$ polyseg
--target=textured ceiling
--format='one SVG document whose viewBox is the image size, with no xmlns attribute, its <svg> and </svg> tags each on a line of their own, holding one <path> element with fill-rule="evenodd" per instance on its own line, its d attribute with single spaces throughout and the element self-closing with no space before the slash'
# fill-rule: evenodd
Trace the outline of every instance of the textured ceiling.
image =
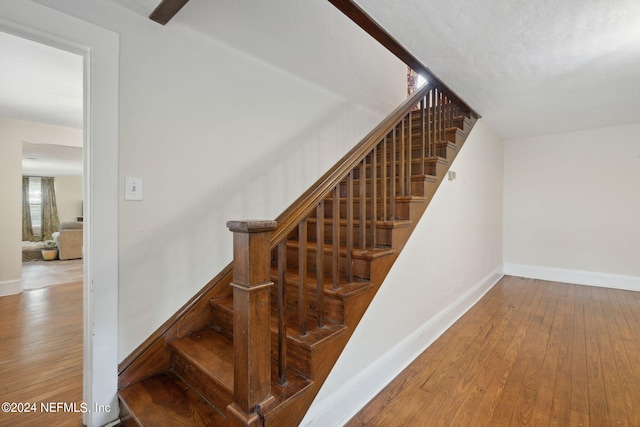
<svg viewBox="0 0 640 427">
<path fill-rule="evenodd" d="M 519 0 L 487 0 L 480 2 L 449 0 L 445 2 L 357 0 L 358 4 L 429 68 L 476 109 L 502 137 L 515 138 L 636 122 L 640 122 L 640 3 L 636 0 L 542 0 L 535 2 Z M 36 50 L 26 49 L 31 42 L 22 41 L 19 47 L 7 45 L 7 35 L 0 33 L 0 54 L 3 58 L 16 49 L 22 54 L 0 66 L 0 115 L 81 128 L 81 75 L 69 68 L 82 59 L 65 52 L 30 46 Z M 216 2 L 191 0 L 175 19 L 188 26 L 188 18 L 200 16 L 197 31 L 203 31 L 203 14 L 211 13 Z M 146 17 L 155 7 L 159 0 L 112 0 Z M 265 25 L 256 25 L 256 34 L 245 34 L 258 42 L 265 39 L 277 43 L 276 33 L 260 34 Z M 56 55 L 57 68 L 46 68 L 31 59 L 51 58 Z M 220 31 L 209 25 L 211 37 L 220 38 Z M 288 2 L 276 0 L 271 7 Z M 26 72 L 16 69 L 18 65 L 27 67 Z M 287 43 L 297 35 L 289 33 Z"/>
<path fill-rule="evenodd" d="M 636 0 L 486 0 L 482 2 L 405 0 L 394 2 L 375 0 L 354 0 L 425 65 L 469 103 L 503 138 L 515 138 L 640 122 L 640 3 Z M 204 15 L 212 12 L 214 2 L 191 0 L 174 19 L 185 25 L 190 25 L 189 19 L 198 16 L 192 25 L 202 32 Z M 149 14 L 160 1 L 154 0 L 114 0 L 142 14 Z M 275 36 L 270 34 L 246 34 L 258 42 L 266 37 L 272 41 Z M 219 38 L 221 32 L 210 24 L 210 36 Z M 270 7 L 287 2 L 276 0 Z"/>
<path fill-rule="evenodd" d="M 636 0 L 545 0 L 539 1 L 505 0 L 426 2 L 422 0 L 404 0 L 400 2 L 385 2 L 377 0 L 357 0 L 358 4 L 429 68 L 477 110 L 502 137 L 513 138 L 622 124 L 640 121 L 640 3 Z"/>
</svg>

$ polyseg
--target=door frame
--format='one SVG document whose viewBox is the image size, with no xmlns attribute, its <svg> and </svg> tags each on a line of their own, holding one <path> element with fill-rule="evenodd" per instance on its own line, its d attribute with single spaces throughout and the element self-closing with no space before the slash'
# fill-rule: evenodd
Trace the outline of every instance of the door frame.
<svg viewBox="0 0 640 427">
<path fill-rule="evenodd" d="M 118 419 L 119 411 L 117 395 L 118 335 L 118 126 L 119 34 L 31 1 L 18 1 L 0 11 L 0 31 L 82 55 L 84 67 L 84 173 L 83 177 L 84 237 L 83 354 L 83 400 L 88 410 L 83 416 L 83 423 L 88 426 L 104 426 Z"/>
</svg>

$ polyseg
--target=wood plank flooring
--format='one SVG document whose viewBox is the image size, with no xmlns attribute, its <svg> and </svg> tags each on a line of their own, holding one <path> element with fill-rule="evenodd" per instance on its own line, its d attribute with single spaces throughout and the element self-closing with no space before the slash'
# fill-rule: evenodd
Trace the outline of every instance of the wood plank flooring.
<svg viewBox="0 0 640 427">
<path fill-rule="evenodd" d="M 0 297 L 0 403 L 11 402 L 18 404 L 36 403 L 35 412 L 27 413 L 8 413 L 0 410 L 0 426 L 82 426 L 82 416 L 80 412 L 54 412 L 45 413 L 40 405 L 52 402 L 75 403 L 78 411 L 82 402 L 83 318 L 83 282 L 75 283 L 28 290 L 22 294 Z"/>
<path fill-rule="evenodd" d="M 83 281 L 83 259 L 75 259 L 71 260 L 36 261 L 22 262 L 22 281 L 23 289 L 36 289 L 49 286 Z"/>
<path fill-rule="evenodd" d="M 620 290 L 565 284 L 506 276 L 477 304 L 435 342 L 346 425 L 351 426 L 632 426 L 640 426 L 640 293 Z"/>
</svg>

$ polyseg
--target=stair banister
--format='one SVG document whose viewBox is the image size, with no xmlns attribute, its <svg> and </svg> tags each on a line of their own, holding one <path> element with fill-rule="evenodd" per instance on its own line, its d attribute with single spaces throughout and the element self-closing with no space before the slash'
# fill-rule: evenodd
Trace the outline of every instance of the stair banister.
<svg viewBox="0 0 640 427">
<path fill-rule="evenodd" d="M 234 402 L 226 408 L 228 417 L 231 426 L 255 426 L 262 425 L 259 410 L 274 403 L 274 398 L 271 394 L 270 308 L 270 288 L 273 284 L 269 274 L 269 235 L 276 225 L 274 221 L 248 220 L 250 221 L 228 221 L 227 226 L 233 233 L 234 254 L 233 267 L 233 330 Z"/>
</svg>

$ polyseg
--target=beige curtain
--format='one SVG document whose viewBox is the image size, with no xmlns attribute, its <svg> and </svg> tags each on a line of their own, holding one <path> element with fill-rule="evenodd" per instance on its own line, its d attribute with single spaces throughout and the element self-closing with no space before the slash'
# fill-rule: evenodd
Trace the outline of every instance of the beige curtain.
<svg viewBox="0 0 640 427">
<path fill-rule="evenodd" d="M 22 183 L 22 241 L 33 241 L 34 238 L 31 217 L 31 213 L 29 199 L 29 177 L 23 176 Z"/>
<path fill-rule="evenodd" d="M 48 240 L 52 239 L 52 233 L 58 231 L 59 225 L 54 185 L 54 178 L 47 178 L 43 177 L 41 180 L 42 202 L 42 240 Z"/>
</svg>

